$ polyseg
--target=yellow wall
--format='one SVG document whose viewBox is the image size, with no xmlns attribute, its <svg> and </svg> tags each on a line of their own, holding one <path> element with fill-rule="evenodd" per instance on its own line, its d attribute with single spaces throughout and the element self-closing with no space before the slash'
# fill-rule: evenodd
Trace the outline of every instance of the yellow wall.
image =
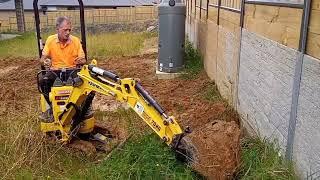
<svg viewBox="0 0 320 180">
<path fill-rule="evenodd" d="M 145 6 L 141 7 L 137 7 L 129 8 L 131 7 L 112 9 L 91 9 L 85 10 L 85 20 L 86 24 L 104 24 L 109 23 L 128 22 L 143 21 L 145 20 L 156 19 L 158 15 L 157 7 L 153 6 Z M 41 26 L 46 27 L 55 27 L 55 21 L 56 17 L 61 16 L 67 16 L 71 18 L 72 22 L 75 26 L 80 24 L 79 11 L 77 10 L 60 10 L 52 12 L 47 12 L 45 16 L 42 12 L 40 15 Z M 13 31 L 17 29 L 15 11 L 0 11 L 0 19 L 3 25 L 0 27 L 0 31 Z M 34 19 L 32 11 L 26 11 L 25 14 L 26 30 L 34 30 Z"/>
</svg>

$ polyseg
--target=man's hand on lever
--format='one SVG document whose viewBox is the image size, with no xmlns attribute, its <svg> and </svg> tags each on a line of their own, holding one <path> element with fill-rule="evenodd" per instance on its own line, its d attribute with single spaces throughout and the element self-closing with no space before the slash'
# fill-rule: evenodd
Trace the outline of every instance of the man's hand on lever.
<svg viewBox="0 0 320 180">
<path fill-rule="evenodd" d="M 77 66 L 81 66 L 85 64 L 86 63 L 86 59 L 83 57 L 77 57 L 75 60 Z"/>
<path fill-rule="evenodd" d="M 46 56 L 43 55 L 40 59 L 40 64 L 46 68 L 47 69 L 49 69 L 50 68 L 52 64 L 51 59 L 50 59 Z"/>
</svg>

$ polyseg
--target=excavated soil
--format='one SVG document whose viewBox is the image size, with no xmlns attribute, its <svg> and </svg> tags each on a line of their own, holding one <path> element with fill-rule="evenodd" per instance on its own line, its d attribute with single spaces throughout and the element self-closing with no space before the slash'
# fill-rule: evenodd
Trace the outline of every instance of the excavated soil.
<svg viewBox="0 0 320 180">
<path fill-rule="evenodd" d="M 239 164 L 240 138 L 240 130 L 237 124 L 233 121 L 229 122 L 223 121 L 213 121 L 194 131 L 184 138 L 196 149 L 195 160 L 194 162 L 191 162 L 193 168 L 209 179 L 232 179 L 234 173 L 236 170 L 238 162 Z"/>
<path fill-rule="evenodd" d="M 240 132 L 238 124 L 238 119 L 231 114 L 223 101 L 211 102 L 202 97 L 203 89 L 211 83 L 205 73 L 201 73 L 196 79 L 188 79 L 158 80 L 155 74 L 155 69 L 157 54 L 144 54 L 139 56 L 131 57 L 110 58 L 105 60 L 98 60 L 98 66 L 116 73 L 122 78 L 130 77 L 140 79 L 143 86 L 159 103 L 167 112 L 170 115 L 174 115 L 182 127 L 189 126 L 194 132 L 187 136 L 196 147 L 199 154 L 197 157 L 198 163 L 193 165 L 194 169 L 210 179 L 227 179 L 231 177 L 239 161 L 239 144 Z M 5 71 L 5 76 L 1 72 L 0 81 L 0 117 L 15 112 L 26 112 L 31 108 L 38 108 L 34 107 L 26 106 L 27 102 L 32 102 L 37 105 L 38 97 L 36 81 L 36 73 L 39 68 L 36 60 L 30 59 L 6 59 L 1 61 L 0 70 Z M 100 96 L 96 96 L 94 100 L 94 109 L 104 111 L 115 111 L 119 106 L 127 107 L 116 102 L 108 97 Z M 125 139 L 128 135 L 124 126 L 117 125 L 117 122 L 102 124 L 107 128 L 117 137 L 119 141 Z"/>
</svg>

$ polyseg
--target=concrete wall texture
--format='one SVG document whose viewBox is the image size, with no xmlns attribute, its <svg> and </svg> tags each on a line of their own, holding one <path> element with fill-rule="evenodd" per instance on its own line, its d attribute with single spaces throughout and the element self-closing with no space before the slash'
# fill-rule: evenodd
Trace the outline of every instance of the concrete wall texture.
<svg viewBox="0 0 320 180">
<path fill-rule="evenodd" d="M 294 150 L 294 158 L 296 162 L 304 171 L 304 177 L 308 177 L 309 179 L 317 177 L 320 178 L 320 111 L 320 63 L 319 59 L 316 59 L 306 55 L 304 57 L 300 88 L 299 97 L 299 101 L 297 119 L 297 123 L 295 135 Z"/>
<path fill-rule="evenodd" d="M 243 125 L 251 132 L 261 137 L 269 138 L 271 140 L 277 140 L 283 156 L 287 148 L 288 131 L 292 103 L 292 96 L 294 79 L 301 77 L 295 77 L 296 63 L 299 56 L 298 51 L 245 29 L 230 29 L 209 20 L 205 22 L 189 17 L 186 23 L 186 32 L 193 45 L 199 49 L 204 59 L 204 67 L 210 79 L 214 80 L 217 84 L 219 91 L 228 102 L 233 105 L 240 115 L 243 121 Z M 319 120 L 320 114 L 320 60 L 304 55 L 297 111 L 296 128 L 293 141 L 293 159 L 298 173 L 302 179 L 311 178 L 315 178 L 320 176 L 320 124 Z"/>
<path fill-rule="evenodd" d="M 228 100 L 229 104 L 235 105 L 235 100 L 237 91 L 236 84 L 238 73 L 238 64 L 239 54 L 240 46 L 239 48 L 240 42 L 239 36 L 240 34 L 240 29 L 236 30 L 233 32 L 219 25 L 218 32 L 218 41 L 217 56 L 216 63 L 217 61 L 216 69 L 217 75 L 215 80 L 217 84 L 219 90 L 221 94 L 224 98 Z"/>
<path fill-rule="evenodd" d="M 281 45 L 274 41 L 262 37 L 250 32 L 243 30 L 242 36 L 241 47 L 240 66 L 239 73 L 238 110 L 241 116 L 246 118 L 251 127 L 261 136 L 276 139 L 278 139 L 282 149 L 285 150 L 286 140 L 288 133 L 288 129 L 291 107 L 291 91 L 293 84 L 295 62 L 297 57 L 297 51 L 294 50 Z"/>
</svg>

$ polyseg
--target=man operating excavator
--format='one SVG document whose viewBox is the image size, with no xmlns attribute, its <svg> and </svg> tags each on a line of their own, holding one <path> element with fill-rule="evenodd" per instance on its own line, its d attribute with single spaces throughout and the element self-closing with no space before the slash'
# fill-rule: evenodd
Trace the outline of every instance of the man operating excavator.
<svg viewBox="0 0 320 180">
<path fill-rule="evenodd" d="M 69 18 L 64 16 L 56 18 L 56 28 L 57 34 L 52 35 L 47 38 L 40 60 L 41 65 L 50 70 L 40 77 L 39 83 L 43 94 L 47 102 L 51 106 L 49 99 L 49 93 L 51 88 L 54 83 L 57 76 L 61 76 L 62 71 L 68 69 L 73 69 L 86 63 L 85 54 L 82 47 L 80 40 L 76 37 L 71 35 L 72 26 Z M 40 118 L 47 121 L 53 121 L 52 108 L 49 109 L 49 110 L 41 114 Z M 66 71 L 66 76 L 69 77 L 71 71 Z M 74 73 L 70 76 L 76 76 L 76 73 Z"/>
</svg>

